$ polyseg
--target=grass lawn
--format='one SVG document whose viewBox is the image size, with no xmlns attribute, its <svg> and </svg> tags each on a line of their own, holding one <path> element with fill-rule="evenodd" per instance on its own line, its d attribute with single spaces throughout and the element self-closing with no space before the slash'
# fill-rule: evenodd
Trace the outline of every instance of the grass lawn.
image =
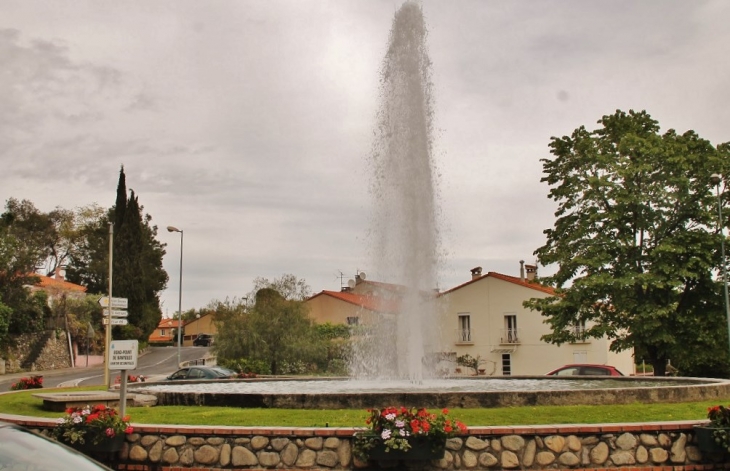
<svg viewBox="0 0 730 471">
<path fill-rule="evenodd" d="M 713 405 L 730 403 L 730 397 L 720 401 L 588 406 L 561 406 L 519 407 L 484 409 L 452 409 L 450 415 L 470 426 L 615 423 L 626 422 L 645 422 L 706 419 L 707 408 Z M 167 424 L 253 426 L 352 427 L 364 426 L 366 411 L 361 410 L 248 409 L 228 407 L 167 406 L 163 407 L 131 407 L 127 409 L 133 423 Z M 41 408 L 42 400 L 32 397 L 33 393 L 65 390 L 44 389 L 23 391 L 18 393 L 0 395 L 0 413 L 50 418 L 62 417 L 64 413 L 46 411 Z M 106 390 L 100 386 L 69 389 L 75 391 Z"/>
</svg>

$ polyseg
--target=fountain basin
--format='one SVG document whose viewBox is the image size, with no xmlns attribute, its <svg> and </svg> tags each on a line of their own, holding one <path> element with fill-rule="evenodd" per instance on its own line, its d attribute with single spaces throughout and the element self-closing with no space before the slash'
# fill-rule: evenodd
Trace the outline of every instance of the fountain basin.
<svg viewBox="0 0 730 471">
<path fill-rule="evenodd" d="M 585 377 L 579 378 L 511 377 L 512 378 L 441 380 L 425 381 L 416 384 L 405 381 L 364 382 L 341 379 L 232 380 L 228 381 L 169 383 L 149 383 L 131 388 L 132 391 L 157 396 L 157 405 L 191 405 L 260 408 L 326 409 L 358 409 L 396 405 L 433 408 L 480 408 L 522 406 L 568 405 L 586 405 L 698 401 L 730 397 L 730 380 L 695 378 L 647 378 L 627 377 L 623 378 Z"/>
</svg>

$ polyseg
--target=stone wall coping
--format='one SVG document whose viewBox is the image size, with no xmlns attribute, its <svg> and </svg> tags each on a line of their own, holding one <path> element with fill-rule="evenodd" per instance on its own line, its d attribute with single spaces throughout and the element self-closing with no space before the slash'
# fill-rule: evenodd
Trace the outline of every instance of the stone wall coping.
<svg viewBox="0 0 730 471">
<path fill-rule="evenodd" d="M 696 425 L 708 425 L 708 420 L 690 420 L 686 421 L 651 422 L 645 423 L 572 424 L 536 425 L 502 426 L 468 426 L 468 435 L 542 435 L 565 434 L 598 434 L 668 430 L 682 430 L 691 431 Z M 136 433 L 169 434 L 226 435 L 306 436 L 339 437 L 352 437 L 356 432 L 365 430 L 365 427 L 272 427 L 250 426 L 216 426 L 149 424 L 132 423 Z M 59 419 L 41 418 L 0 413 L 0 420 L 28 427 L 46 427 L 55 425 Z"/>
</svg>

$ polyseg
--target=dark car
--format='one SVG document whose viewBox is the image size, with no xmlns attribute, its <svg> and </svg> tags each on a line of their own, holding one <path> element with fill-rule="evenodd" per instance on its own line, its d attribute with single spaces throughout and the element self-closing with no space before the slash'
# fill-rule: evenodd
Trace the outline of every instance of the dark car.
<svg viewBox="0 0 730 471">
<path fill-rule="evenodd" d="M 561 376 L 625 376 L 619 370 L 612 366 L 607 365 L 587 364 L 569 364 L 548 373 L 546 375 Z"/>
<path fill-rule="evenodd" d="M 193 342 L 193 346 L 207 346 L 205 347 L 212 345 L 213 341 L 213 336 L 209 334 L 199 334 L 194 340 Z"/>
<path fill-rule="evenodd" d="M 71 448 L 14 424 L 0 422 L 0 469 L 31 471 L 62 470 L 85 471 L 111 471 L 109 468 L 93 460 Z"/>
<path fill-rule="evenodd" d="M 234 378 L 237 374 L 233 371 L 225 368 L 214 366 L 191 366 L 180 369 L 166 378 L 168 380 L 204 380 L 227 379 Z"/>
</svg>

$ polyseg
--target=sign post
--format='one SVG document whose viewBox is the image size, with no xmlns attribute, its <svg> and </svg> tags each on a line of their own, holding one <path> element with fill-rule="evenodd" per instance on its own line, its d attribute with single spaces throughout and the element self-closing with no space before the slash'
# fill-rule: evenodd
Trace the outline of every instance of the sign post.
<svg viewBox="0 0 730 471">
<path fill-rule="evenodd" d="M 126 410 L 126 397 L 127 375 L 127 370 L 133 370 L 137 368 L 138 350 L 138 340 L 119 340 L 111 342 L 109 354 L 109 370 L 120 370 L 121 377 L 120 380 L 120 416 L 124 417 Z"/>
<path fill-rule="evenodd" d="M 103 323 L 106 327 L 105 358 L 105 383 L 107 387 L 111 387 L 111 383 L 110 370 L 112 369 L 110 365 L 111 361 L 109 351 L 109 346 L 112 341 L 111 328 L 114 325 L 127 325 L 128 321 L 124 318 L 128 315 L 127 311 L 119 309 L 127 309 L 128 305 L 128 298 L 105 296 L 99 299 L 99 304 L 106 309 L 106 314 L 103 319 Z M 111 272 L 111 262 L 110 264 L 110 274 Z"/>
</svg>

